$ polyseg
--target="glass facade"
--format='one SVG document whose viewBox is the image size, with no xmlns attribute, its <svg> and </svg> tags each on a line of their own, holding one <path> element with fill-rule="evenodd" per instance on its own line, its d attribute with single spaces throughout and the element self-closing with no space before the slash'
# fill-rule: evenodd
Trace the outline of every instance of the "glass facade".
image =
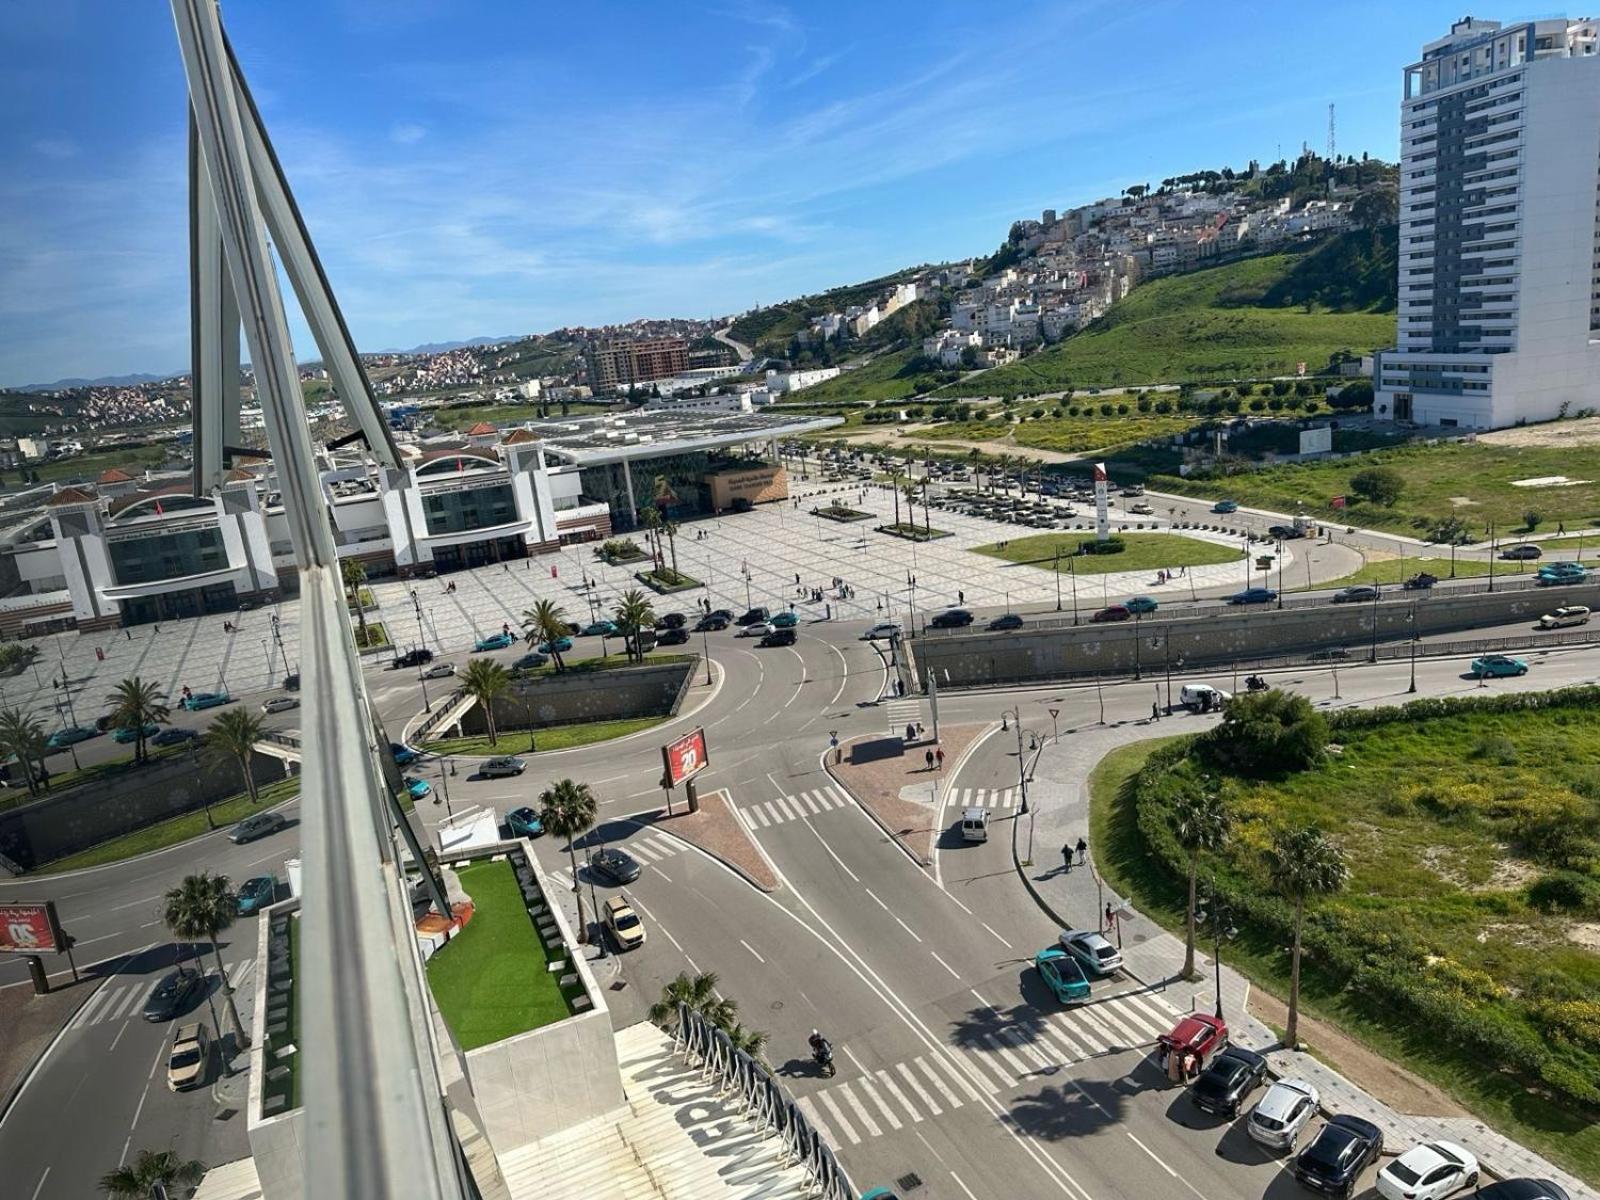
<svg viewBox="0 0 1600 1200">
<path fill-rule="evenodd" d="M 156 535 L 148 537 L 109 543 L 108 551 L 116 581 L 119 585 L 132 585 L 190 576 L 228 569 L 230 565 L 220 529 L 212 527 Z"/>
<path fill-rule="evenodd" d="M 672 507 L 672 516 L 679 519 L 712 512 L 711 490 L 704 482 L 705 475 L 730 466 L 748 466 L 766 461 L 762 458 L 698 451 L 637 460 L 630 464 L 636 502 L 642 508 L 651 505 L 656 477 L 664 475 L 678 499 Z M 582 468 L 583 496 L 606 501 L 611 509 L 614 530 L 629 529 L 626 481 L 621 462 Z"/>
<path fill-rule="evenodd" d="M 475 489 L 423 495 L 422 500 L 428 535 L 433 536 L 461 533 L 509 524 L 517 520 L 516 505 L 512 487 L 507 483 Z"/>
</svg>

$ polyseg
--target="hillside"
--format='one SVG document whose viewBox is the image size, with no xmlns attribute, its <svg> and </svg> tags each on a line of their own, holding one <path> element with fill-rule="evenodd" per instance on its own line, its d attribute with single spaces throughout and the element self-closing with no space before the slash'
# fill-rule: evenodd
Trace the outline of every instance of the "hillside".
<svg viewBox="0 0 1600 1200">
<path fill-rule="evenodd" d="M 757 353 L 769 353 L 781 357 L 786 353 L 790 339 L 797 333 L 809 327 L 810 318 L 856 305 L 868 304 L 890 287 L 911 278 L 922 268 L 912 267 L 881 278 L 838 288 L 755 310 L 740 317 L 732 323 L 729 336 L 756 349 Z"/>
<path fill-rule="evenodd" d="M 926 371 L 918 346 L 891 353 L 881 354 L 862 366 L 844 371 L 840 376 L 797 393 L 793 404 L 806 407 L 848 402 L 877 402 L 903 399 L 929 390 L 951 374 Z"/>
</svg>

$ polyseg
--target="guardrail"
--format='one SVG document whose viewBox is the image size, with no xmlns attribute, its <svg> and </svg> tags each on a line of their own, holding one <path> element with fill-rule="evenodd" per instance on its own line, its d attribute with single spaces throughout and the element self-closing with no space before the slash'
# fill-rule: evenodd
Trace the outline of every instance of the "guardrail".
<svg viewBox="0 0 1600 1200">
<path fill-rule="evenodd" d="M 808 1173 L 821 1200 L 855 1200 L 857 1193 L 834 1154 L 803 1113 L 761 1064 L 744 1051 L 734 1047 L 726 1033 L 681 1002 L 673 1046 L 688 1061 L 699 1061 L 703 1077 L 709 1076 L 724 1093 L 734 1093 L 744 1110 L 759 1125 L 781 1138 L 791 1159 Z"/>
<path fill-rule="evenodd" d="M 451 717 L 453 708 L 466 696 L 465 688 L 457 687 L 445 699 L 435 704 L 434 709 L 416 730 L 414 740 L 419 742 L 428 740 L 436 729 L 449 722 L 446 718 Z"/>
</svg>

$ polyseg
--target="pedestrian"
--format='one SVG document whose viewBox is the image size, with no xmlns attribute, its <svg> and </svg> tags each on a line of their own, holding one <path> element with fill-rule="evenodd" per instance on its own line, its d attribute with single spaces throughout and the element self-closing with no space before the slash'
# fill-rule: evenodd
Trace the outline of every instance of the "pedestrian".
<svg viewBox="0 0 1600 1200">
<path fill-rule="evenodd" d="M 935 758 L 938 768 L 942 771 L 944 763 L 945 755 L 942 747 L 936 747 L 935 752 Z"/>
<path fill-rule="evenodd" d="M 153 624 L 153 633 L 157 635 L 159 634 L 160 630 L 159 624 Z"/>
<path fill-rule="evenodd" d="M 903 679 L 896 678 L 896 692 L 897 696 L 904 697 L 904 683 Z"/>
<path fill-rule="evenodd" d="M 1159 721 L 1160 717 L 1159 706 L 1158 702 L 1153 702 L 1151 716 L 1152 721 Z"/>
<path fill-rule="evenodd" d="M 797 571 L 795 574 L 795 582 L 797 586 L 801 584 L 801 576 Z"/>
<path fill-rule="evenodd" d="M 927 770 L 932 771 L 935 766 L 935 757 L 932 749 L 925 751 L 925 762 Z"/>
<path fill-rule="evenodd" d="M 914 724 L 907 724 L 905 736 L 905 741 L 909 743 L 915 741 L 916 735 L 916 729 Z"/>
<path fill-rule="evenodd" d="M 1073 863 L 1073 848 L 1070 843 L 1064 843 L 1062 847 L 1062 852 L 1064 864 L 1064 873 L 1070 873 Z"/>
<path fill-rule="evenodd" d="M 964 590 L 958 590 L 958 604 L 964 604 Z"/>
<path fill-rule="evenodd" d="M 1076 843 L 1076 848 L 1079 866 L 1086 863 L 1087 843 L 1085 838 L 1080 836 Z"/>
<path fill-rule="evenodd" d="M 126 638 L 130 643 L 132 640 L 131 629 L 125 631 Z"/>
<path fill-rule="evenodd" d="M 1113 929 L 1116 918 L 1113 903 L 1108 901 L 1105 906 L 1105 926 L 1107 933 Z"/>
</svg>

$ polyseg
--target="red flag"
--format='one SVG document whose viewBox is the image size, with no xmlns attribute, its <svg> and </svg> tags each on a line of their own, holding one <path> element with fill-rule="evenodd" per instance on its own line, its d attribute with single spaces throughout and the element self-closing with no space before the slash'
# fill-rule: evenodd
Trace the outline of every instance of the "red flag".
<svg viewBox="0 0 1600 1200">
<path fill-rule="evenodd" d="M 1347 505 L 1346 496 L 1333 496 L 1329 506 L 1335 509 L 1344 509 Z"/>
<path fill-rule="evenodd" d="M 159 499 L 157 499 L 154 503 L 155 512 L 159 515 L 164 515 L 164 510 Z"/>
<path fill-rule="evenodd" d="M 1094 482 L 1106 482 L 1108 478 L 1104 464 L 1103 462 L 1094 464 L 1093 473 L 1093 478 Z"/>
</svg>

